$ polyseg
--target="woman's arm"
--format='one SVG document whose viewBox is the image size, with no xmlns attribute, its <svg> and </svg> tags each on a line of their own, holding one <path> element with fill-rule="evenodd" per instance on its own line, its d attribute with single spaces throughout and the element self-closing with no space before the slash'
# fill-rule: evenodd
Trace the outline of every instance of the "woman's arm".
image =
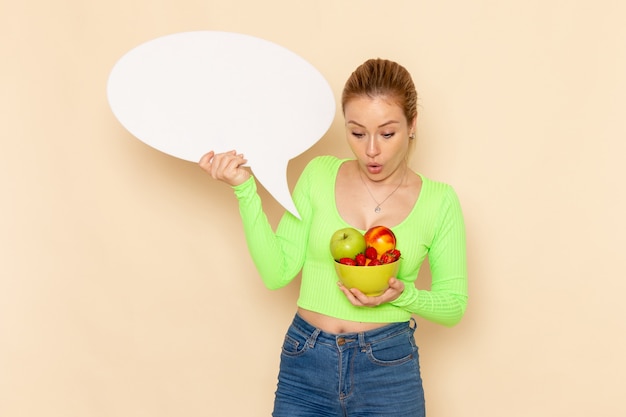
<svg viewBox="0 0 626 417">
<path fill-rule="evenodd" d="M 448 326 L 452 326 L 458 323 L 464 314 L 468 300 L 465 229 L 460 205 L 457 197 L 452 188 L 448 188 L 441 203 L 437 208 L 437 213 L 433 239 L 430 245 L 428 254 L 432 277 L 431 290 L 419 290 L 413 285 L 407 285 L 399 279 L 391 278 L 389 282 L 389 287 L 381 296 L 371 297 L 366 296 L 357 289 L 348 289 L 340 285 L 340 288 L 353 305 L 364 307 L 375 307 L 384 303 L 389 303 L 434 322 Z"/>
<path fill-rule="evenodd" d="M 254 177 L 250 177 L 247 181 L 240 185 L 233 188 L 239 201 L 239 208 L 248 248 L 257 269 L 266 286 L 271 289 L 281 288 L 291 282 L 301 269 L 304 261 L 308 231 L 308 226 L 306 214 L 306 205 L 302 204 L 304 198 L 302 197 L 303 179 L 299 180 L 294 193 L 294 201 L 302 217 L 302 221 L 286 211 L 282 217 L 275 233 L 274 232 L 263 210 L 261 200 L 258 194 Z"/>
<path fill-rule="evenodd" d="M 453 189 L 449 188 L 441 204 L 432 243 L 429 249 L 428 256 L 432 279 L 430 290 L 419 290 L 412 285 L 405 287 L 403 294 L 391 303 L 434 322 L 448 326 L 452 326 L 458 323 L 464 314 L 467 305 L 468 295 L 465 227 L 461 207 L 457 196 Z"/>
<path fill-rule="evenodd" d="M 271 289 L 279 288 L 285 285 L 295 277 L 301 268 L 303 263 L 307 234 L 306 223 L 286 212 L 282 219 L 275 234 L 263 210 L 261 199 L 258 194 L 255 179 L 244 165 L 247 161 L 243 155 L 233 151 L 217 154 L 212 151 L 204 155 L 199 162 L 200 167 L 217 180 L 224 182 L 232 187 L 239 202 L 239 206 L 247 244 L 251 256 L 266 286 Z M 300 184 L 294 192 L 294 201 L 297 195 L 302 195 Z M 299 211 L 307 208 L 298 207 Z M 305 200 L 301 197 L 300 202 Z"/>
</svg>

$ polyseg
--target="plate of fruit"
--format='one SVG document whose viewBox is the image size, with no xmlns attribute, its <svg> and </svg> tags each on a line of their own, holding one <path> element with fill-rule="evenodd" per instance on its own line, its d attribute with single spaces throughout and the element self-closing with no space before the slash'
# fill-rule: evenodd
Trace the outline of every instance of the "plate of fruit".
<svg viewBox="0 0 626 417">
<path fill-rule="evenodd" d="M 335 263 L 335 268 L 340 281 L 348 288 L 356 288 L 368 296 L 376 296 L 382 294 L 388 287 L 388 282 L 391 277 L 395 277 L 399 268 L 401 253 L 396 247 L 396 237 L 392 230 L 384 226 L 373 226 L 363 234 L 357 229 L 350 227 L 339 229 L 331 236 L 330 245 L 330 251 Z"/>
</svg>

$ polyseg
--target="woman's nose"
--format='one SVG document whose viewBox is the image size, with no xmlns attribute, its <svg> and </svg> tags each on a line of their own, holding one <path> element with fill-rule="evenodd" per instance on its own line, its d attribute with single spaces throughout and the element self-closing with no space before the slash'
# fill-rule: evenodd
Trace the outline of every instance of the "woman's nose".
<svg viewBox="0 0 626 417">
<path fill-rule="evenodd" d="M 368 157 L 373 157 L 379 154 L 380 150 L 378 146 L 378 144 L 375 138 L 373 137 L 372 137 L 368 140 L 367 145 L 366 153 Z"/>
</svg>

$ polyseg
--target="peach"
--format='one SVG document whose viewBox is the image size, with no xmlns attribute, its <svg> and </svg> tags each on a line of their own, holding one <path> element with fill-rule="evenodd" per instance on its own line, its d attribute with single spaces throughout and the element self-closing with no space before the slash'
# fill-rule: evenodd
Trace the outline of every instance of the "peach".
<svg viewBox="0 0 626 417">
<path fill-rule="evenodd" d="M 395 249 L 396 243 L 396 237 L 392 230 L 384 226 L 374 226 L 367 230 L 364 235 L 366 246 L 375 248 L 378 254 L 378 258 L 386 252 Z"/>
</svg>

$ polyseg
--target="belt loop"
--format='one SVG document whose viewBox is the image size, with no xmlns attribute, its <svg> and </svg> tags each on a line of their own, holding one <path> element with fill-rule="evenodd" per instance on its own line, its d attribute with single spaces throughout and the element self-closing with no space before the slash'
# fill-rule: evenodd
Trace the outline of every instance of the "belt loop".
<svg viewBox="0 0 626 417">
<path fill-rule="evenodd" d="M 312 334 L 310 336 L 307 341 L 307 345 L 308 344 L 310 348 L 314 348 L 316 341 L 317 338 L 321 331 L 319 328 L 316 328 Z"/>
<path fill-rule="evenodd" d="M 365 351 L 367 344 L 366 344 L 364 332 L 359 332 L 358 335 L 359 346 L 361 349 L 361 351 Z"/>
</svg>

